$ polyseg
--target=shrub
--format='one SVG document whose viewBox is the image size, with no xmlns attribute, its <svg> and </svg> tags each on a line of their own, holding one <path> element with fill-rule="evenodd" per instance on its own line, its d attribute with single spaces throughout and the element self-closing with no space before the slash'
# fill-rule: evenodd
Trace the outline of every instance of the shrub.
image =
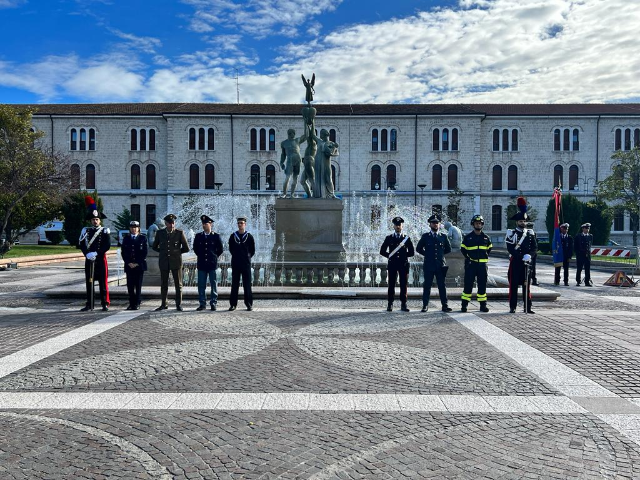
<svg viewBox="0 0 640 480">
<path fill-rule="evenodd" d="M 46 237 L 53 245 L 57 245 L 61 243 L 64 239 L 64 235 L 62 231 L 46 231 L 45 233 Z"/>
</svg>

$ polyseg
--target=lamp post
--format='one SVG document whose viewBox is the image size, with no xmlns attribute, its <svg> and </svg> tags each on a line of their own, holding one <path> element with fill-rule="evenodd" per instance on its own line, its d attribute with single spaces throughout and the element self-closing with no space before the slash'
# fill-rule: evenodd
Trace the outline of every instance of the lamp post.
<svg viewBox="0 0 640 480">
<path fill-rule="evenodd" d="M 590 181 L 593 181 L 593 186 L 595 191 L 595 185 L 596 181 L 595 178 L 591 177 L 587 177 L 589 178 L 583 178 L 582 181 L 584 192 L 585 199 L 588 194 L 588 186 Z"/>
<path fill-rule="evenodd" d="M 220 187 L 224 184 L 221 182 L 215 182 L 214 185 L 215 190 L 216 188 L 217 194 L 219 194 Z"/>
<path fill-rule="evenodd" d="M 420 206 L 422 211 L 423 203 L 423 193 L 424 189 L 426 186 L 426 184 L 419 184 L 417 185 L 421 190 L 421 201 Z"/>
</svg>

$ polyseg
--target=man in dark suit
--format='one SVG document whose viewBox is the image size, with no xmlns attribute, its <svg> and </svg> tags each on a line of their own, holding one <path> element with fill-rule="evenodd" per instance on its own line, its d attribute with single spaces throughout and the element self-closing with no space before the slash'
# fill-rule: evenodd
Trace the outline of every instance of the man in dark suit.
<svg viewBox="0 0 640 480">
<path fill-rule="evenodd" d="M 576 282 L 577 286 L 581 286 L 581 276 L 583 268 L 585 272 L 584 279 L 584 283 L 588 288 L 593 286 L 590 275 L 591 253 L 591 249 L 593 242 L 593 237 L 590 233 L 591 223 L 586 223 L 581 226 L 581 233 L 575 236 L 574 241 L 574 250 L 576 257 Z"/>
<path fill-rule="evenodd" d="M 387 311 L 392 311 L 394 299 L 396 280 L 399 274 L 401 310 L 407 312 L 410 310 L 407 306 L 407 282 L 410 269 L 409 258 L 414 256 L 414 247 L 409 236 L 402 232 L 404 220 L 400 217 L 395 217 L 392 221 L 395 232 L 385 238 L 380 250 L 380 254 L 388 259 L 388 304 Z"/>
<path fill-rule="evenodd" d="M 212 231 L 213 220 L 208 215 L 202 215 L 201 219 L 203 231 L 195 235 L 193 246 L 193 250 L 197 257 L 199 307 L 195 310 L 200 311 L 206 309 L 206 285 L 208 277 L 211 287 L 210 307 L 212 311 L 216 310 L 218 297 L 216 271 L 218 267 L 218 258 L 223 252 L 223 245 L 219 234 Z"/>
<path fill-rule="evenodd" d="M 101 226 L 101 220 L 107 218 L 103 213 L 98 211 L 94 199 L 89 196 L 85 196 L 85 202 L 88 208 L 86 219 L 90 221 L 92 226 L 84 229 L 81 234 L 79 241 L 79 246 L 86 258 L 85 265 L 85 272 L 87 299 L 85 307 L 80 310 L 83 311 L 94 310 L 94 281 L 98 280 L 102 310 L 107 311 L 110 303 L 108 287 L 108 267 L 105 253 L 110 249 L 110 233 L 109 229 Z"/>
<path fill-rule="evenodd" d="M 240 279 L 242 277 L 244 297 L 244 303 L 249 311 L 253 310 L 251 267 L 251 259 L 255 254 L 255 242 L 253 237 L 250 233 L 246 231 L 246 217 L 238 217 L 237 222 L 238 230 L 231 235 L 229 239 L 229 251 L 231 255 L 232 281 L 229 312 L 237 308 Z"/>
<path fill-rule="evenodd" d="M 126 310 L 138 310 L 141 303 L 141 291 L 144 273 L 147 269 L 146 259 L 148 251 L 147 237 L 140 233 L 140 224 L 136 221 L 131 221 L 129 226 L 130 234 L 125 236 L 122 242 L 121 254 L 124 262 L 124 268 L 127 280 L 127 287 L 129 298 L 129 305 Z"/>
<path fill-rule="evenodd" d="M 168 309 L 167 303 L 169 275 L 170 271 L 173 277 L 176 295 L 176 309 L 183 312 L 182 301 L 182 278 L 183 274 L 182 265 L 182 254 L 189 252 L 189 248 L 185 235 L 183 231 L 175 228 L 175 222 L 177 218 L 174 214 L 169 214 L 164 217 L 165 228 L 157 231 L 152 247 L 153 250 L 160 253 L 159 258 L 159 266 L 161 274 L 161 306 L 156 309 L 156 311 Z"/>
<path fill-rule="evenodd" d="M 554 285 L 558 286 L 560 283 L 560 274 L 561 268 L 564 269 L 563 275 L 565 287 L 569 285 L 569 267 L 570 261 L 573 255 L 573 239 L 568 235 L 569 223 L 563 223 L 560 227 L 560 237 L 563 255 L 563 260 L 562 267 L 557 266 L 555 268 L 555 272 Z"/>
<path fill-rule="evenodd" d="M 424 256 L 424 260 L 423 269 L 424 273 L 423 296 L 423 303 L 422 312 L 426 312 L 428 308 L 432 283 L 435 276 L 437 282 L 441 304 L 442 304 L 442 311 L 447 312 L 453 311 L 448 304 L 445 282 L 446 274 L 448 267 L 446 264 L 445 255 L 451 252 L 451 246 L 447 235 L 443 232 L 439 232 L 439 228 L 441 220 L 439 216 L 434 214 L 428 220 L 430 230 L 422 236 L 416 247 L 416 252 Z"/>
</svg>

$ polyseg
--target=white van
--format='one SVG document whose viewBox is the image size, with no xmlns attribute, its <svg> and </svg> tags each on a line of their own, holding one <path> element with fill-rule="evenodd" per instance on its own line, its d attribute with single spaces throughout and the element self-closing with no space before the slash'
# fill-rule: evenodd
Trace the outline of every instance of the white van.
<svg viewBox="0 0 640 480">
<path fill-rule="evenodd" d="M 51 220 L 53 221 L 46 222 L 37 228 L 38 238 L 38 245 L 50 244 L 51 243 L 46 236 L 46 232 L 51 231 L 63 232 L 63 222 L 58 220 Z M 68 243 L 66 240 L 61 243 Z"/>
</svg>

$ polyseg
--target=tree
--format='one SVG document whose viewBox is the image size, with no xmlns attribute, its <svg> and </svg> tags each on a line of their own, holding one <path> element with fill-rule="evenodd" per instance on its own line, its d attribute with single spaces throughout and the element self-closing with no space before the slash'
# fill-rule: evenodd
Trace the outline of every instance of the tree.
<svg viewBox="0 0 640 480">
<path fill-rule="evenodd" d="M 597 187 L 598 195 L 601 199 L 614 202 L 616 207 L 621 208 L 629 212 L 631 216 L 636 218 L 640 213 L 640 147 L 636 146 L 633 150 L 627 151 L 618 151 L 611 156 L 614 161 L 613 173 L 602 181 L 598 183 Z M 638 234 L 638 222 L 632 222 L 633 246 L 637 246 Z"/>
<path fill-rule="evenodd" d="M 449 192 L 448 197 L 448 204 L 446 208 L 447 216 L 452 223 L 457 226 L 459 225 L 462 217 L 465 212 L 465 210 L 461 208 L 461 203 L 465 192 L 460 189 L 456 186 L 454 189 Z"/>
<path fill-rule="evenodd" d="M 582 223 L 591 222 L 591 230 L 590 232 L 593 236 L 593 244 L 605 246 L 609 240 L 613 217 L 612 211 L 602 199 L 588 202 L 583 207 Z"/>
<path fill-rule="evenodd" d="M 575 196 L 568 194 L 562 196 L 562 200 L 560 220 L 560 224 L 565 223 L 569 223 L 569 235 L 573 237 L 574 236 L 581 231 L 579 226 L 582 224 L 584 203 L 582 202 Z M 551 240 L 554 236 L 555 202 L 553 198 L 548 201 L 549 203 L 546 212 L 546 228 Z"/>
<path fill-rule="evenodd" d="M 96 201 L 96 205 L 99 211 L 103 211 L 103 207 L 101 199 L 97 196 L 97 192 L 89 193 L 85 191 L 78 191 L 69 196 L 63 203 L 61 210 L 64 218 L 64 235 L 71 245 L 79 247 L 79 238 L 83 227 L 91 225 L 85 218 L 87 214 L 85 202 L 85 196 L 89 195 Z"/>
<path fill-rule="evenodd" d="M 113 223 L 114 229 L 118 232 L 121 230 L 129 230 L 129 225 L 131 221 L 135 220 L 132 215 L 130 211 L 125 207 L 122 212 L 116 215 L 116 219 Z"/>
<path fill-rule="evenodd" d="M 18 238 L 45 221 L 54 218 L 60 207 L 62 200 L 71 187 L 69 159 L 59 153 L 43 148 L 38 140 L 43 137 L 43 133 L 33 131 L 31 125 L 31 111 L 6 105 L 0 105 L 0 237 L 5 236 L 5 241 L 0 247 L 0 257 L 9 251 Z"/>
</svg>

